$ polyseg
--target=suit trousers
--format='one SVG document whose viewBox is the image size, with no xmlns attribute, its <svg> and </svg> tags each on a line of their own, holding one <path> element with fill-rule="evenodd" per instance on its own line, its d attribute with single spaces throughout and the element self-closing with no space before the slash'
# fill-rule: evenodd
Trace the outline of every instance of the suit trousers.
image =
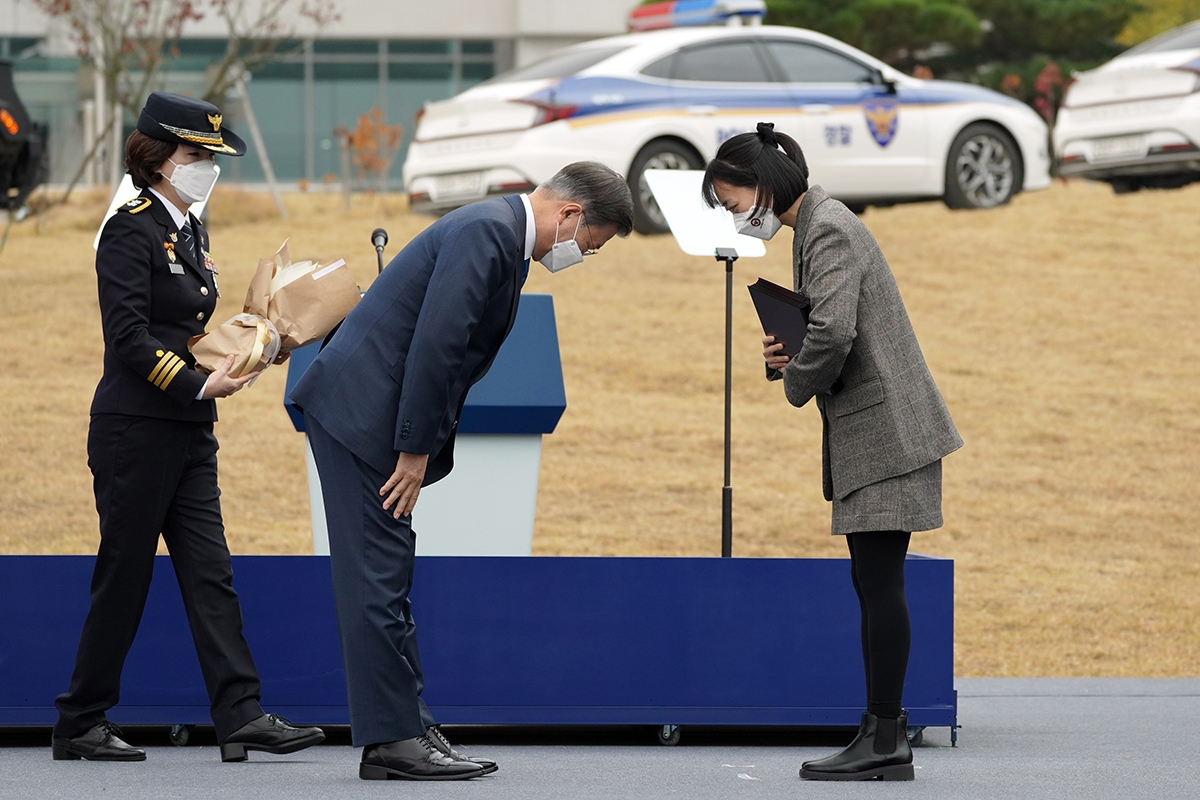
<svg viewBox="0 0 1200 800">
<path fill-rule="evenodd" d="M 414 576 L 416 537 L 409 517 L 393 518 L 391 512 L 383 509 L 379 490 L 389 477 L 360 459 L 329 434 L 311 415 L 305 415 L 307 431 L 320 477 L 329 539 L 332 582 L 345 670 L 353 745 L 358 747 L 421 736 L 434 721 L 421 696 L 423 679 L 409 594 Z"/>
<path fill-rule="evenodd" d="M 210 701 L 210 709 L 218 741 L 262 714 L 259 677 L 243 633 L 240 604 L 232 585 L 232 568 L 222 522 L 217 481 L 217 443 L 211 422 L 192 422 L 113 414 L 92 415 L 88 439 L 88 460 L 93 476 L 101 539 L 91 585 L 91 605 L 83 627 L 69 690 L 55 701 L 60 714 L 54 732 L 59 736 L 75 738 L 105 719 L 105 711 L 119 702 L 121 671 L 140 623 L 150 585 L 160 532 L 169 550 Z"/>
</svg>

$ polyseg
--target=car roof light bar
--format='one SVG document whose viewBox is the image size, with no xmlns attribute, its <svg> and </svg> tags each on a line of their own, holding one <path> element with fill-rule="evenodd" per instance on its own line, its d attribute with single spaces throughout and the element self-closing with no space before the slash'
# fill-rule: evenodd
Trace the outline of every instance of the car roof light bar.
<svg viewBox="0 0 1200 800">
<path fill-rule="evenodd" d="M 766 0 L 668 0 L 637 7 L 630 14 L 627 24 L 630 31 L 641 31 L 690 26 L 717 25 L 756 25 L 761 23 L 766 13 Z"/>
</svg>

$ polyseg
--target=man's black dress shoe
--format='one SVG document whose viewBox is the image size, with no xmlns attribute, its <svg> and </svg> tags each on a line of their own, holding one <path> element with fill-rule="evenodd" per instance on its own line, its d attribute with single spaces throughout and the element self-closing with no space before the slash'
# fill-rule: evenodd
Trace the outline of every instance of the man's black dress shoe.
<svg viewBox="0 0 1200 800">
<path fill-rule="evenodd" d="M 121 732 L 118 726 L 105 720 L 78 737 L 72 738 L 52 736 L 52 755 L 54 760 L 125 761 L 143 761 L 147 758 L 144 750 L 127 744 L 120 738 Z"/>
<path fill-rule="evenodd" d="M 442 753 L 426 734 L 415 738 L 365 746 L 360 767 L 360 778 L 366 780 L 464 780 L 484 775 L 482 765 L 473 762 L 457 760 Z"/>
<path fill-rule="evenodd" d="M 319 727 L 298 727 L 293 725 L 286 719 L 274 714 L 269 714 L 260 717 L 244 725 L 225 739 L 220 745 L 222 762 L 238 762 L 247 760 L 247 750 L 256 750 L 278 755 L 293 753 L 324 741 L 324 732 Z"/>
<path fill-rule="evenodd" d="M 801 778 L 812 780 L 837 781 L 852 781 L 878 779 L 886 781 L 914 781 L 913 755 L 907 736 L 907 714 L 903 711 L 897 720 L 882 718 L 864 711 L 857 737 L 844 750 L 830 757 L 804 763 L 799 773 Z"/>
<path fill-rule="evenodd" d="M 440 730 L 440 726 L 434 725 L 426 729 L 426 733 L 429 739 L 440 752 L 454 760 L 471 762 L 483 766 L 483 774 L 490 774 L 498 771 L 498 765 L 492 760 L 479 757 L 469 757 L 453 748 L 451 744 Z"/>
</svg>

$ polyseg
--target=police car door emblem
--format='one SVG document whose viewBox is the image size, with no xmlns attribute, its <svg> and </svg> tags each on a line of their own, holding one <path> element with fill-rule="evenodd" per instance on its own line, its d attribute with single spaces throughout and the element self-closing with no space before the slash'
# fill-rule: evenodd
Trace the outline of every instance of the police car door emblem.
<svg viewBox="0 0 1200 800">
<path fill-rule="evenodd" d="M 862 104 L 868 129 L 874 139 L 881 147 L 885 147 L 891 142 L 895 135 L 898 127 L 898 104 L 890 101 L 869 101 Z"/>
</svg>

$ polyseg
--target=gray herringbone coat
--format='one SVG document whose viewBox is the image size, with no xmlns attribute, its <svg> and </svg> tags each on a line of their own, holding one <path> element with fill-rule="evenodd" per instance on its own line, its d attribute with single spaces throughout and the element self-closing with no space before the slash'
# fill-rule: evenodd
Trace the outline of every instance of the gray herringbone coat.
<svg viewBox="0 0 1200 800">
<path fill-rule="evenodd" d="M 781 372 L 787 400 L 799 408 L 815 396 L 823 419 L 823 481 L 826 500 L 841 499 L 862 487 L 917 470 L 962 447 L 962 441 L 926 365 L 892 273 L 875 240 L 856 215 L 818 186 L 811 186 L 800 204 L 794 238 L 794 277 L 796 289 L 811 298 L 809 330 L 801 350 Z M 837 381 L 840 386 L 832 395 L 826 393 Z M 778 380 L 780 373 L 773 371 L 768 377 Z"/>
</svg>

